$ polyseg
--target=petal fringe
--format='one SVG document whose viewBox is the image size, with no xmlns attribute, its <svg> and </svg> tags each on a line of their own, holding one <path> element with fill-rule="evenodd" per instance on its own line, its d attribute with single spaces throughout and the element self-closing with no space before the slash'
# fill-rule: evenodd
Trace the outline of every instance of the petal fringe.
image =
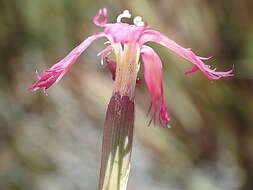
<svg viewBox="0 0 253 190">
<path fill-rule="evenodd" d="M 55 83 L 57 83 L 71 67 L 76 61 L 79 56 L 83 53 L 92 42 L 102 37 L 104 37 L 104 33 L 97 33 L 97 34 L 90 36 L 79 45 L 75 48 L 64 58 L 54 65 L 49 69 L 43 71 L 42 75 L 39 75 L 37 71 L 36 72 L 38 80 L 30 87 L 29 86 L 28 90 L 33 91 L 35 91 L 39 89 L 44 89 L 44 92 Z"/>
<path fill-rule="evenodd" d="M 191 70 L 186 72 L 186 74 L 189 74 L 198 70 L 198 69 L 202 71 L 209 79 L 217 80 L 223 77 L 228 77 L 233 76 L 233 69 L 230 70 L 225 72 L 217 72 L 216 69 L 211 69 L 210 66 L 205 64 L 202 60 L 206 60 L 212 58 L 210 57 L 206 58 L 198 56 L 189 48 L 184 48 L 179 45 L 174 41 L 170 39 L 161 33 L 157 31 L 151 30 L 147 30 L 145 31 L 144 31 L 140 39 L 140 44 L 143 44 L 149 41 L 155 42 L 166 47 L 179 55 L 194 64 L 196 66 Z"/>
</svg>

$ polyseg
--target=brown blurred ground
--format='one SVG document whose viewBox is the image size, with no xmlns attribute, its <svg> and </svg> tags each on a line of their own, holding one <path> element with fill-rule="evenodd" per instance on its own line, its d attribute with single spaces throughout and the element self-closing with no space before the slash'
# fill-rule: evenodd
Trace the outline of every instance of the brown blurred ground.
<svg viewBox="0 0 253 190">
<path fill-rule="evenodd" d="M 191 68 L 191 64 L 183 60 L 174 54 L 159 46 L 151 44 L 161 56 L 165 69 L 165 94 L 172 120 L 170 129 L 162 129 L 155 126 L 147 127 L 148 119 L 146 115 L 150 98 L 143 82 L 137 87 L 136 94 L 137 109 L 132 169 L 128 189 L 137 190 L 253 190 L 253 41 L 253 0 L 211 0 L 124 0 L 120 1 L 112 0 L 101 1 L 79 0 L 74 1 L 66 0 L 0 0 L 0 190 L 61 190 L 96 189 L 99 169 L 103 122 L 107 104 L 111 95 L 113 85 L 110 74 L 104 70 L 95 54 L 103 48 L 103 39 L 93 44 L 60 83 L 51 88 L 47 97 L 41 92 L 30 93 L 25 90 L 35 79 L 34 71 L 48 68 L 89 35 L 99 30 L 91 21 L 100 7 L 109 8 L 110 21 L 115 21 L 118 13 L 127 8 L 135 16 L 139 15 L 156 29 L 161 31 L 184 46 L 193 48 L 199 55 L 215 57 L 209 62 L 220 70 L 229 70 L 234 64 L 236 77 L 211 82 L 200 72 L 184 77 L 183 72 Z"/>
</svg>

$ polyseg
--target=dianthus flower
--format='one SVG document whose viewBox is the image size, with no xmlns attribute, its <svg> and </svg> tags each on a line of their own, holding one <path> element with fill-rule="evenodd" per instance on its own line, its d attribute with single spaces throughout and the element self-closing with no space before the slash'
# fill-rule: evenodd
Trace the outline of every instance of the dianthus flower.
<svg viewBox="0 0 253 190">
<path fill-rule="evenodd" d="M 79 56 L 83 53 L 92 42 L 100 38 L 105 37 L 109 40 L 106 48 L 97 55 L 101 56 L 102 61 L 106 63 L 106 67 L 112 74 L 113 81 L 114 79 L 115 81 L 116 69 L 120 70 L 125 65 L 120 65 L 120 60 L 133 58 L 133 63 L 138 67 L 140 55 L 144 64 L 144 76 L 148 90 L 151 96 L 151 106 L 154 112 L 154 119 L 159 119 L 160 123 L 164 126 L 168 123 L 169 119 L 163 93 L 163 79 L 162 64 L 160 59 L 156 52 L 150 47 L 143 45 L 147 42 L 155 42 L 166 47 L 179 55 L 194 64 L 194 67 L 189 71 L 185 72 L 186 75 L 194 72 L 200 70 L 210 79 L 215 80 L 225 77 L 233 76 L 232 70 L 225 72 L 217 72 L 216 69 L 211 69 L 209 65 L 207 65 L 202 61 L 210 58 L 206 58 L 198 56 L 189 48 L 183 48 L 174 41 L 157 31 L 150 29 L 149 25 L 145 24 L 139 16 L 134 19 L 134 25 L 120 22 L 122 18 L 130 18 L 131 16 L 127 10 L 118 16 L 116 23 L 107 23 L 107 9 L 100 9 L 98 14 L 93 19 L 93 23 L 102 28 L 103 32 L 97 33 L 87 38 L 79 45 L 75 48 L 64 58 L 50 68 L 51 69 L 44 70 L 41 76 L 36 72 L 39 80 L 33 84 L 29 89 L 30 90 L 35 91 L 39 89 L 44 89 L 44 91 L 60 80 L 76 61 Z M 111 53 L 115 53 L 116 61 L 111 60 L 108 56 Z M 131 64 L 128 62 L 125 64 Z"/>
<path fill-rule="evenodd" d="M 159 121 L 162 126 L 166 126 L 170 120 L 164 96 L 163 79 L 163 65 L 157 53 L 150 47 L 144 44 L 148 42 L 155 42 L 169 49 L 190 62 L 195 66 L 184 74 L 189 74 L 199 70 L 211 80 L 216 80 L 225 77 L 233 76 L 232 70 L 225 72 L 219 72 L 204 63 L 204 61 L 209 59 L 197 55 L 189 48 L 182 47 L 174 41 L 170 39 L 160 32 L 150 29 L 150 26 L 143 22 L 141 17 L 137 16 L 133 21 L 134 25 L 121 22 L 122 18 L 131 18 L 131 14 L 126 10 L 118 16 L 116 23 L 107 23 L 107 9 L 103 8 L 99 12 L 93 19 L 94 24 L 101 27 L 102 31 L 90 36 L 79 45 L 72 50 L 67 56 L 58 62 L 49 69 L 43 71 L 42 76 L 37 73 L 38 79 L 28 90 L 35 91 L 42 88 L 46 94 L 47 89 L 60 80 L 76 61 L 79 56 L 85 51 L 92 42 L 103 37 L 107 38 L 107 47 L 97 54 L 101 57 L 101 62 L 106 64 L 105 68 L 111 72 L 113 81 L 115 80 L 113 95 L 108 106 L 105 123 L 102 152 L 102 159 L 100 175 L 99 189 L 125 189 L 130 167 L 130 159 L 133 135 L 134 113 L 134 95 L 135 85 L 140 81 L 137 76 L 140 67 L 139 62 L 140 56 L 144 65 L 144 76 L 147 88 L 151 96 L 151 104 L 149 113 L 151 113 L 151 120 Z M 113 53 L 115 56 L 115 61 L 108 56 Z"/>
</svg>

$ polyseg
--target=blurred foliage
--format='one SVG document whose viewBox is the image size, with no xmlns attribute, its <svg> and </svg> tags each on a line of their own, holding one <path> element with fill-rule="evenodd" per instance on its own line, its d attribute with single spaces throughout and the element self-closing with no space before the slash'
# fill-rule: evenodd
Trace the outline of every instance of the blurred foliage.
<svg viewBox="0 0 253 190">
<path fill-rule="evenodd" d="M 74 1 L 66 0 L 0 0 L 0 190 L 43 190 L 96 189 L 100 164 L 100 157 L 103 123 L 106 107 L 112 92 L 113 83 L 109 73 L 104 70 L 95 54 L 104 46 L 102 40 L 93 44 L 61 82 L 50 89 L 48 98 L 42 92 L 30 93 L 25 90 L 35 79 L 34 71 L 48 68 L 89 35 L 99 30 L 90 20 L 102 6 L 108 8 L 111 22 L 115 21 L 118 13 L 125 9 L 129 9 L 133 15 L 139 15 L 156 29 L 161 31 L 185 47 L 190 47 L 201 56 L 214 56 L 209 62 L 220 70 L 228 70 L 234 65 L 235 77 L 211 82 L 200 72 L 185 77 L 182 73 L 192 66 L 174 54 L 159 46 L 151 44 L 161 56 L 165 69 L 165 93 L 172 120 L 170 129 L 162 129 L 155 126 L 147 127 L 148 119 L 146 115 L 150 99 L 144 83 L 137 86 L 136 93 L 137 108 L 134 147 L 129 189 L 176 190 L 251 190 L 253 186 L 253 48 L 253 0 L 247 0 L 137 0 L 107 0 L 103 1 L 79 0 Z M 143 79 L 143 70 L 139 75 Z"/>
</svg>

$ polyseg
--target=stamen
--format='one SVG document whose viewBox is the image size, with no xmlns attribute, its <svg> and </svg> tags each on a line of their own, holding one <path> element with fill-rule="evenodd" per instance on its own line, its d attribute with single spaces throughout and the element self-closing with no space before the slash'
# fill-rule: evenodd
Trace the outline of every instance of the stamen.
<svg viewBox="0 0 253 190">
<path fill-rule="evenodd" d="M 104 61 L 105 60 L 101 59 L 100 63 L 103 67 L 104 63 Z"/>
<path fill-rule="evenodd" d="M 140 68 L 140 62 L 138 62 L 137 68 L 137 72 L 139 72 Z"/>
<path fill-rule="evenodd" d="M 118 14 L 117 21 L 117 22 L 121 22 L 121 19 L 124 18 L 131 18 L 131 15 L 129 11 L 128 10 L 124 10 L 123 13 L 122 12 L 119 16 Z"/>
<path fill-rule="evenodd" d="M 135 17 L 133 21 L 136 26 L 144 26 L 144 22 L 142 21 L 142 17 L 138 16 L 136 17 Z"/>
</svg>

